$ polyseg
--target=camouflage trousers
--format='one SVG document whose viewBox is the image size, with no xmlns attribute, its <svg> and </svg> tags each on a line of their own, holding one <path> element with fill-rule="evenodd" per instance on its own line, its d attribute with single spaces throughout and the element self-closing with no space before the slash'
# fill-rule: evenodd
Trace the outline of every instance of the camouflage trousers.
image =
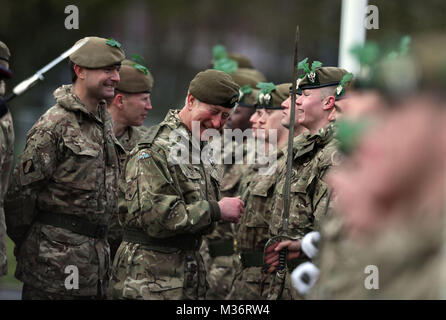
<svg viewBox="0 0 446 320">
<path fill-rule="evenodd" d="M 99 295 L 95 296 L 82 296 L 64 295 L 53 293 L 47 292 L 33 287 L 26 284 L 24 284 L 22 290 L 22 300 L 101 300 L 105 298 L 99 294 Z"/>
<path fill-rule="evenodd" d="M 226 256 L 210 257 L 207 245 L 207 241 L 203 241 L 203 245 L 200 249 L 200 254 L 202 255 L 206 268 L 207 280 L 209 284 L 209 289 L 206 296 L 206 299 L 211 300 L 224 300 L 228 298 L 234 277 L 235 271 L 233 264 L 234 256 Z"/>
<path fill-rule="evenodd" d="M 118 250 L 114 261 L 108 296 L 112 299 L 162 300 L 192 300 L 205 299 L 208 286 L 206 279 L 206 273 L 203 261 L 198 251 L 184 251 L 176 249 L 146 247 L 145 245 L 123 241 Z"/>
<path fill-rule="evenodd" d="M 249 267 L 243 268 L 239 258 L 234 261 L 235 269 L 237 270 L 235 276 L 230 293 L 228 297 L 231 300 L 276 300 L 281 289 L 281 285 L 277 280 L 274 274 L 263 277 L 262 272 L 262 267 Z M 289 274 L 288 272 L 281 296 L 281 300 L 294 300 L 299 299 L 296 291 L 292 287 Z"/>
</svg>

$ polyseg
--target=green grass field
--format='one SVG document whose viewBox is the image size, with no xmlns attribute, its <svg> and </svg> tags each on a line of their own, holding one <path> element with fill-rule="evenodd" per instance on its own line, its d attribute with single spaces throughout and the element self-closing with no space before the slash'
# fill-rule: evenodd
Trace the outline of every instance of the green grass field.
<svg viewBox="0 0 446 320">
<path fill-rule="evenodd" d="M 7 240 L 7 248 L 8 270 L 8 274 L 0 278 L 0 290 L 3 289 L 20 289 L 22 285 L 22 282 L 21 282 L 14 277 L 14 274 L 16 267 L 17 262 L 15 258 L 13 253 L 14 247 L 12 240 L 8 237 Z"/>
</svg>

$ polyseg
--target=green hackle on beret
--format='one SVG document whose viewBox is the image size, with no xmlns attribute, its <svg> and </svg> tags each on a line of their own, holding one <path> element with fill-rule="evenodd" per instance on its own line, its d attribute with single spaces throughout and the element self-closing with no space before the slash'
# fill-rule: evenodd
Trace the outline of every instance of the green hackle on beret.
<svg viewBox="0 0 446 320">
<path fill-rule="evenodd" d="M 301 94 L 301 90 L 314 89 L 330 86 L 338 86 L 341 80 L 348 72 L 344 69 L 336 67 L 312 67 L 309 73 L 305 74 L 304 78 L 299 79 L 299 87 L 298 94 Z"/>
<path fill-rule="evenodd" d="M 120 43 L 113 39 L 108 39 L 97 37 L 88 37 L 88 41 L 81 47 L 73 53 L 69 57 L 72 62 L 82 67 L 95 69 L 119 64 L 125 59 L 125 54 Z M 77 43 L 84 39 L 80 39 Z"/>
<path fill-rule="evenodd" d="M 260 89 L 257 95 L 257 108 L 262 109 L 274 109 L 272 110 L 280 109 L 284 109 L 281 105 L 289 96 L 289 88 L 291 85 L 291 83 L 287 83 L 281 84 L 276 86 L 273 82 L 266 83 L 261 81 L 256 87 Z"/>
<path fill-rule="evenodd" d="M 257 104 L 257 100 L 258 90 L 249 86 L 250 85 L 246 85 L 242 87 L 241 87 L 239 91 L 239 101 L 238 105 L 242 107 L 244 107 L 255 108 Z"/>
<path fill-rule="evenodd" d="M 240 87 L 233 81 L 230 75 L 222 71 L 211 69 L 206 70 L 198 73 L 190 83 L 189 88 L 189 92 L 198 100 L 208 104 L 220 106 L 227 108 L 233 108 L 239 100 L 239 91 Z"/>
<path fill-rule="evenodd" d="M 144 66 L 137 63 L 131 60 L 125 59 L 127 60 L 123 60 L 119 74 L 120 74 L 120 81 L 116 88 L 119 91 L 127 93 L 150 93 L 153 87 L 153 78 L 150 73 L 148 69 Z"/>
</svg>

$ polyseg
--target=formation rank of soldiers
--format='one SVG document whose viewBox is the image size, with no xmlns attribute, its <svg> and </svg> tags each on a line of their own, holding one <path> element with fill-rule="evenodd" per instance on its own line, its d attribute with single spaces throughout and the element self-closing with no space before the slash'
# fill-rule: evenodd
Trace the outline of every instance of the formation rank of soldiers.
<svg viewBox="0 0 446 320">
<path fill-rule="evenodd" d="M 0 272 L 6 274 L 6 233 L 15 244 L 14 253 L 18 262 L 15 276 L 23 282 L 22 299 L 291 299 L 444 298 L 444 249 L 443 228 L 445 196 L 446 115 L 438 98 L 445 94 L 437 87 L 446 78 L 439 75 L 440 63 L 428 72 L 417 72 L 415 60 L 408 52 L 408 38 L 403 38 L 398 49 L 389 53 L 370 43 L 354 49 L 362 68 L 357 78 L 343 69 L 304 59 L 298 65 L 300 75 L 294 89 L 291 83 L 275 84 L 268 81 L 244 55 L 227 53 L 223 46 L 214 46 L 212 66 L 196 75 L 190 83 L 182 109 L 170 109 L 161 123 L 147 129 L 142 124 L 152 107 L 150 97 L 154 81 L 143 59 L 135 55 L 127 60 L 120 42 L 90 36 L 84 45 L 69 56 L 72 84 L 59 87 L 54 93 L 56 104 L 43 114 L 27 134 L 26 145 L 11 176 L 14 141 L 12 119 L 5 100 L 1 99 L 0 144 L 1 185 L 0 194 Z M 1 95 L 5 94 L 5 80 L 12 76 L 9 66 L 10 52 L 4 43 L 0 42 Z M 289 149 L 292 153 L 289 199 L 285 190 Z M 259 161 L 258 141 L 262 142 L 270 162 Z M 250 133 L 234 143 L 230 134 L 237 130 Z M 294 129 L 293 145 L 288 148 L 289 130 L 292 125 Z M 224 154 L 214 162 L 213 153 L 218 148 Z M 74 267 L 79 278 L 66 278 Z M 284 200 L 290 203 L 289 214 L 284 214 Z M 208 138 L 211 129 L 223 135 Z M 380 272 L 378 277 L 365 278 L 372 271 Z M 295 108 L 295 118 L 291 120 L 291 108 Z"/>
</svg>

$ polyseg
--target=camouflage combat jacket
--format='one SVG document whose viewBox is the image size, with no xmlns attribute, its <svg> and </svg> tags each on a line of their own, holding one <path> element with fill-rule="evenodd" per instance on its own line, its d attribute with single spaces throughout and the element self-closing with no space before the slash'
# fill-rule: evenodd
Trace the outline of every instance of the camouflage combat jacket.
<svg viewBox="0 0 446 320">
<path fill-rule="evenodd" d="M 3 205 L 4 197 L 6 193 L 10 174 L 12 169 L 13 163 L 14 137 L 13 121 L 12 120 L 11 113 L 7 112 L 0 120 L 0 192 L 0 276 L 7 274 L 6 238 L 6 226 Z"/>
<path fill-rule="evenodd" d="M 234 276 L 235 269 L 233 268 L 235 237 L 235 224 L 223 221 L 220 221 L 213 232 L 205 238 L 200 252 L 205 262 L 207 274 L 207 278 L 210 287 L 207 295 L 207 299 L 218 300 L 226 299 L 229 294 Z M 242 176 L 248 165 L 246 164 L 247 158 L 247 139 L 244 139 L 242 144 L 233 143 L 230 148 L 221 145 L 222 156 L 222 163 L 219 168 L 222 172 L 221 185 L 221 197 L 235 197 L 239 195 L 240 184 Z M 239 152 L 237 148 L 243 148 L 243 163 L 235 163 L 235 152 Z M 231 158 L 231 164 L 224 164 L 226 158 L 226 162 Z M 221 144 L 223 139 L 219 139 Z"/>
<path fill-rule="evenodd" d="M 283 162 L 286 162 L 286 157 L 284 153 L 286 150 L 286 145 L 278 150 L 276 166 L 271 168 L 264 174 L 260 174 L 259 165 L 252 165 L 243 176 L 243 180 L 240 190 L 245 206 L 245 212 L 241 219 L 240 224 L 237 225 L 236 238 L 237 258 L 234 262 L 236 276 L 233 282 L 233 287 L 231 291 L 230 299 L 245 300 L 253 300 L 262 299 L 259 295 L 260 277 L 261 269 L 263 262 L 263 253 L 264 247 L 269 237 L 269 222 L 271 218 L 272 208 L 274 201 L 274 188 L 276 181 L 279 168 L 284 166 Z M 266 289 L 262 296 L 266 297 Z M 266 288 L 270 283 L 265 283 Z"/>
<path fill-rule="evenodd" d="M 16 277 L 32 287 L 52 293 L 65 295 L 92 296 L 98 294 L 98 287 L 107 280 L 110 266 L 109 247 L 105 237 L 91 237 L 39 221 L 42 214 L 57 216 L 62 219 L 80 219 L 92 224 L 107 225 L 117 209 L 117 192 L 119 173 L 119 161 L 112 129 L 112 120 L 104 102 L 98 103 L 98 115 L 93 115 L 72 91 L 72 85 L 64 85 L 53 92 L 57 104 L 51 108 L 36 122 L 27 135 L 26 145 L 18 161 L 5 202 L 5 210 L 8 234 L 19 248 Z M 66 289 L 65 281 L 72 271 L 66 271 L 68 266 L 74 266 L 78 271 L 78 289 Z"/>
<path fill-rule="evenodd" d="M 319 228 L 321 220 L 325 214 L 328 197 L 328 186 L 323 180 L 325 175 L 330 168 L 339 161 L 339 153 L 337 150 L 337 142 L 334 138 L 335 131 L 335 127 L 334 123 L 329 123 L 326 127 L 322 128 L 315 134 L 303 134 L 298 136 L 294 139 L 293 150 L 293 159 L 290 194 L 290 210 L 288 226 L 290 236 L 302 238 L 307 233 Z M 275 190 L 276 198 L 270 225 L 270 232 L 271 236 L 276 236 L 280 234 L 282 226 L 283 203 L 284 199 L 283 190 L 285 182 L 286 170 L 286 166 L 280 170 Z"/>
<path fill-rule="evenodd" d="M 148 132 L 147 128 L 143 126 L 137 127 L 129 126 L 121 136 L 117 138 L 121 149 L 120 156 L 120 163 L 121 167 L 123 167 L 127 158 L 127 156 L 137 144 L 144 135 Z M 123 231 L 118 221 L 118 216 L 114 215 L 111 220 L 109 227 L 108 240 L 110 244 L 111 256 L 112 260 L 122 240 Z M 124 196 L 125 192 L 125 187 L 121 186 L 119 190 L 124 190 L 124 192 L 118 192 L 118 210 L 125 214 L 127 211 L 127 207 Z M 121 185 L 123 180 L 120 180 Z"/>
<path fill-rule="evenodd" d="M 130 154 L 124 170 L 126 190 L 125 195 L 128 211 L 125 215 L 119 215 L 120 221 L 125 228 L 124 235 L 129 230 L 137 230 L 147 237 L 148 244 L 141 241 L 126 241 L 126 235 L 115 257 L 111 291 L 114 298 L 141 299 L 198 299 L 205 298 L 206 290 L 206 277 L 203 261 L 198 251 L 202 235 L 211 232 L 214 227 L 214 221 L 220 220 L 221 215 L 217 200 L 219 196 L 219 174 L 214 162 L 207 164 L 201 162 L 195 165 L 191 160 L 191 155 L 201 150 L 199 143 L 193 139 L 190 131 L 181 121 L 178 115 L 179 110 L 170 110 L 162 123 L 149 129 L 149 133 Z M 175 163 L 170 156 L 176 155 L 180 148 L 186 155 L 186 161 Z M 181 243 L 185 245 L 192 239 L 198 240 L 197 245 L 192 248 L 179 248 Z M 172 245 L 175 240 L 179 245 Z"/>
</svg>

